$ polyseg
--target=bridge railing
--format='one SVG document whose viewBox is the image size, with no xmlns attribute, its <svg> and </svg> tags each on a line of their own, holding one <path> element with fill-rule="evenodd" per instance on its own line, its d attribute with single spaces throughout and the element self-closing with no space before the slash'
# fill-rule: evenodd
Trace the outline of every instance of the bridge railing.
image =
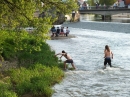
<svg viewBox="0 0 130 97">
<path fill-rule="evenodd" d="M 101 10 L 105 9 L 103 10 L 110 9 L 127 9 L 129 8 L 121 7 L 114 7 L 110 5 L 106 6 L 92 6 L 84 7 L 80 7 L 79 10 L 98 10 L 103 9 Z"/>
<path fill-rule="evenodd" d="M 89 6 L 85 7 L 80 7 L 79 10 L 85 10 L 88 9 L 86 10 L 93 9 L 107 9 L 111 7 L 112 6 Z"/>
</svg>

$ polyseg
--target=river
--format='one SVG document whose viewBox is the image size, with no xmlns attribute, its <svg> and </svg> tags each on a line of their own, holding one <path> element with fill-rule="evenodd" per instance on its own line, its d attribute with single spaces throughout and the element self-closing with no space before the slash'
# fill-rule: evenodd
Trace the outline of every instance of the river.
<svg viewBox="0 0 130 97">
<path fill-rule="evenodd" d="M 48 40 L 47 42 L 52 48 L 57 53 L 62 52 L 60 51 L 64 50 L 69 54 L 70 54 L 74 61 L 77 70 L 69 70 L 65 73 L 65 77 L 61 83 L 57 84 L 53 87 L 51 88 L 55 91 L 52 97 L 129 97 L 130 95 L 130 42 L 130 24 L 119 23 L 101 22 L 76 22 L 78 23 L 73 23 L 65 24 L 61 25 L 66 27 L 68 26 L 71 32 L 69 33 L 76 36 L 75 38 L 56 40 Z M 103 70 L 104 54 L 104 49 L 105 45 L 109 45 L 114 55 L 114 59 L 112 61 L 112 65 L 116 68 L 110 68 L 108 65 L 107 68 Z M 66 59 L 62 58 L 63 62 Z M 69 65 L 69 68 L 71 68 L 71 65 Z"/>
<path fill-rule="evenodd" d="M 109 18 L 104 20 L 103 21 L 101 15 L 97 15 L 97 16 L 90 14 L 80 14 L 80 20 L 81 22 L 92 21 L 105 22 L 112 22 L 125 23 L 130 23 L 130 13 L 123 13 L 119 14 L 113 15 L 111 17 L 111 21 Z"/>
</svg>

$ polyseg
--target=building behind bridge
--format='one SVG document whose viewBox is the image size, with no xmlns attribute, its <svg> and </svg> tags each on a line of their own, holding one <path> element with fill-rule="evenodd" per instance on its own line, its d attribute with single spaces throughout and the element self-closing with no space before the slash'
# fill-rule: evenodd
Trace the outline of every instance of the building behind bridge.
<svg viewBox="0 0 130 97">
<path fill-rule="evenodd" d="M 130 5 L 130 0 L 117 0 L 119 2 L 119 4 L 121 3 L 121 4 L 124 3 L 125 7 L 128 7 L 128 5 Z M 122 3 L 121 2 L 122 2 Z"/>
<path fill-rule="evenodd" d="M 124 0 L 125 4 L 125 5 L 129 5 L 130 4 L 130 0 Z"/>
</svg>

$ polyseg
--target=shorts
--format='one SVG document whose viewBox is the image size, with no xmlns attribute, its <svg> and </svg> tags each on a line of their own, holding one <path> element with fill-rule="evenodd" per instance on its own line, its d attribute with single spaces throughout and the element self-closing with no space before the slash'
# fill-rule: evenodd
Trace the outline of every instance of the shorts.
<svg viewBox="0 0 130 97">
<path fill-rule="evenodd" d="M 73 60 L 72 59 L 68 59 L 67 61 L 66 59 L 66 63 L 73 63 Z"/>
<path fill-rule="evenodd" d="M 104 65 L 106 65 L 108 63 L 110 66 L 111 68 L 111 59 L 112 58 L 106 57 L 104 61 Z"/>
</svg>

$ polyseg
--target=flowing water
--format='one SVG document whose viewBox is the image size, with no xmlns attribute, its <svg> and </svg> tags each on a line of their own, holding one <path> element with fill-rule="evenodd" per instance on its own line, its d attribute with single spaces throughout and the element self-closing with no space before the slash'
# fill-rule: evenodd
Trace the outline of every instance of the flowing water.
<svg viewBox="0 0 130 97">
<path fill-rule="evenodd" d="M 70 54 L 74 61 L 75 65 L 77 68 L 77 70 L 69 70 L 65 73 L 65 77 L 61 83 L 55 85 L 53 88 L 55 92 L 52 96 L 53 97 L 130 97 L 130 33 L 107 31 L 94 30 L 78 28 L 70 27 L 69 28 L 71 32 L 70 33 L 75 35 L 77 37 L 75 38 L 59 40 L 48 40 L 47 42 L 52 48 L 54 50 L 58 53 L 64 50 L 69 54 Z M 114 54 L 114 58 L 112 61 L 113 68 L 110 68 L 108 65 L 107 68 L 103 70 L 104 54 L 104 49 L 105 45 L 109 45 L 111 50 Z M 63 62 L 66 58 L 62 58 Z M 71 65 L 69 65 L 69 68 L 71 68 Z"/>
<path fill-rule="evenodd" d="M 128 13 L 121 13 L 123 14 L 119 14 L 111 16 L 111 20 L 109 19 L 102 20 L 101 16 L 99 14 L 96 18 L 95 15 L 89 14 L 80 14 L 80 20 L 81 22 L 88 21 L 92 21 L 105 22 L 116 22 L 120 23 L 118 22 L 123 23 L 130 23 L 130 14 Z"/>
</svg>

